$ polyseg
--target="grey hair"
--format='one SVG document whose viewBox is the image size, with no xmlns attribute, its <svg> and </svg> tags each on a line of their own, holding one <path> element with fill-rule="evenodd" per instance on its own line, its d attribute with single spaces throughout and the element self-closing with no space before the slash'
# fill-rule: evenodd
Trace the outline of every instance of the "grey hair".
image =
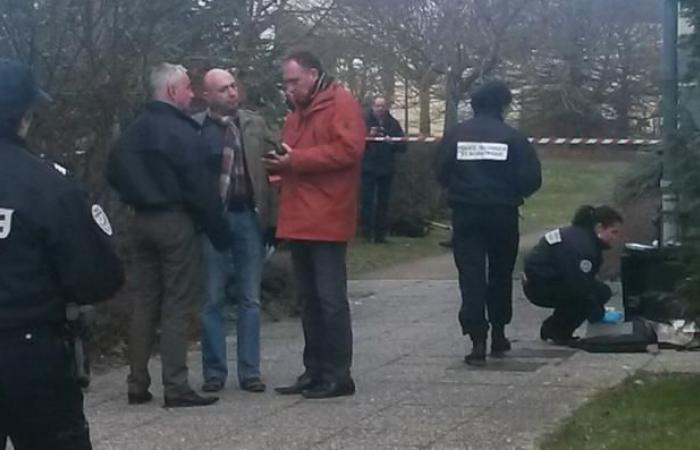
<svg viewBox="0 0 700 450">
<path fill-rule="evenodd" d="M 151 95 L 155 96 L 157 93 L 177 79 L 180 75 L 187 75 L 187 69 L 183 66 L 164 62 L 154 67 L 151 72 L 149 82 L 149 86 L 151 90 Z"/>
</svg>

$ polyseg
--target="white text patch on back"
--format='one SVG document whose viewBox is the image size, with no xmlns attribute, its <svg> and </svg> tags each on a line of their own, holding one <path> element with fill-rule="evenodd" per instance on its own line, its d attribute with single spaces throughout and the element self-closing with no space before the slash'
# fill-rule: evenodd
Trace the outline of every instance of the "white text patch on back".
<svg viewBox="0 0 700 450">
<path fill-rule="evenodd" d="M 478 161 L 482 160 L 501 161 L 507 160 L 508 156 L 508 145 L 501 143 L 473 142 L 458 142 L 457 147 L 457 160 L 462 161 Z"/>
</svg>

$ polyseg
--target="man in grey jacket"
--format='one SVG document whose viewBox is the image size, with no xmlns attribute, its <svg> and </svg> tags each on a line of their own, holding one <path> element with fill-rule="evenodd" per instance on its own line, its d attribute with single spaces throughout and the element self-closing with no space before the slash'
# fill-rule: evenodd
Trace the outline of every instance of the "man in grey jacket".
<svg viewBox="0 0 700 450">
<path fill-rule="evenodd" d="M 237 352 L 238 380 L 241 389 L 251 392 L 263 392 L 266 387 L 262 380 L 260 370 L 260 297 L 265 231 L 274 223 L 273 192 L 261 163 L 263 155 L 273 150 L 275 143 L 264 120 L 254 112 L 239 108 L 240 98 L 237 82 L 231 73 L 222 69 L 213 69 L 206 73 L 203 82 L 203 95 L 209 109 L 195 118 L 202 124 L 204 137 L 210 142 L 212 166 L 219 175 L 219 186 L 233 244 L 230 251 L 217 252 L 208 241 L 204 248 L 206 297 L 202 311 L 202 349 L 204 382 L 202 389 L 207 392 L 215 392 L 223 389 L 228 374 L 226 354 L 226 331 L 223 308 L 227 295 L 227 281 L 231 278 L 234 282 L 237 304 Z"/>
</svg>

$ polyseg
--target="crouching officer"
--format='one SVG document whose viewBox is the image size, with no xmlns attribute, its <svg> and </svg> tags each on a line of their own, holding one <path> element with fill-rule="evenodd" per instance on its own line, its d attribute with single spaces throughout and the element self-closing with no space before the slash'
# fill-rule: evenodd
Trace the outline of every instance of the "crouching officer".
<svg viewBox="0 0 700 450">
<path fill-rule="evenodd" d="M 491 352 L 497 356 L 510 349 L 510 343 L 505 334 L 505 326 L 510 322 L 512 314 L 512 273 L 517 255 L 519 243 L 518 207 L 523 203 L 523 199 L 534 193 L 541 186 L 541 166 L 535 151 L 523 134 L 504 123 L 504 114 L 512 99 L 510 89 L 501 81 L 493 81 L 485 84 L 470 99 L 475 118 L 449 129 L 439 147 L 437 164 L 438 180 L 448 191 L 448 201 L 453 210 L 453 247 L 454 257 L 459 273 L 459 282 L 462 298 L 459 320 L 464 335 L 469 335 L 473 343 L 472 350 L 464 359 L 469 364 L 484 365 L 486 355 L 486 338 L 490 323 L 492 331 Z"/>
<path fill-rule="evenodd" d="M 30 68 L 6 59 L 0 59 L 0 447 L 4 448 L 8 436 L 16 450 L 82 450 L 91 448 L 88 426 L 83 411 L 83 399 L 67 343 L 65 328 L 67 303 L 88 304 L 108 298 L 117 291 L 124 279 L 122 267 L 110 244 L 111 226 L 101 206 L 88 204 L 86 192 L 52 166 L 27 152 L 23 139 L 29 128 L 32 107 L 40 100 L 49 98 L 36 85 Z"/>
<path fill-rule="evenodd" d="M 606 205 L 595 207 L 584 205 L 577 210 L 570 226 L 557 229 L 544 235 L 525 260 L 525 277 L 523 284 L 525 295 L 533 304 L 543 307 L 554 308 L 553 314 L 544 321 L 541 327 L 540 334 L 542 340 L 553 340 L 555 344 L 566 345 L 571 342 L 573 332 L 587 319 L 591 322 L 597 322 L 603 319 L 605 311 L 604 306 L 611 297 L 611 290 L 606 284 L 595 279 L 603 260 L 602 251 L 610 248 L 618 238 L 623 218 L 617 211 Z"/>
</svg>

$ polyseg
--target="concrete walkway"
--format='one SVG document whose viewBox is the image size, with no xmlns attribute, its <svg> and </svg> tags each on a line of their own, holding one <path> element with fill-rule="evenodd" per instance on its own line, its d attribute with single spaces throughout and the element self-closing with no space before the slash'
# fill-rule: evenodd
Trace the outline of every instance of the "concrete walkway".
<svg viewBox="0 0 700 450">
<path fill-rule="evenodd" d="M 459 299 L 456 280 L 419 279 L 351 281 L 351 293 L 355 338 L 354 376 L 359 390 L 354 397 L 315 401 L 277 395 L 270 389 L 264 394 L 243 393 L 231 381 L 214 407 L 168 410 L 163 408 L 159 382 L 153 388 L 157 400 L 148 406 L 126 406 L 125 368 L 97 377 L 86 400 L 95 450 L 205 449 L 212 450 L 249 449 L 535 449 L 539 438 L 553 428 L 596 391 L 614 385 L 639 369 L 700 371 L 697 355 L 680 353 L 613 355 L 588 354 L 545 344 L 538 340 L 538 327 L 546 312 L 530 306 L 516 287 L 514 324 L 508 329 L 515 348 L 506 359 L 491 359 L 485 369 L 473 369 L 461 362 L 466 349 L 456 321 Z M 263 374 L 269 387 L 287 384 L 301 372 L 302 333 L 298 320 L 291 320 L 263 325 Z M 194 350 L 191 355 L 190 375 L 193 386 L 201 386 L 200 354 Z M 157 360 L 151 365 L 154 380 L 160 378 Z M 446 264 L 444 260 L 424 260 L 425 265 Z M 235 340 L 230 341 L 229 355 L 235 355 Z M 235 362 L 231 362 L 231 373 L 235 373 Z"/>
</svg>

